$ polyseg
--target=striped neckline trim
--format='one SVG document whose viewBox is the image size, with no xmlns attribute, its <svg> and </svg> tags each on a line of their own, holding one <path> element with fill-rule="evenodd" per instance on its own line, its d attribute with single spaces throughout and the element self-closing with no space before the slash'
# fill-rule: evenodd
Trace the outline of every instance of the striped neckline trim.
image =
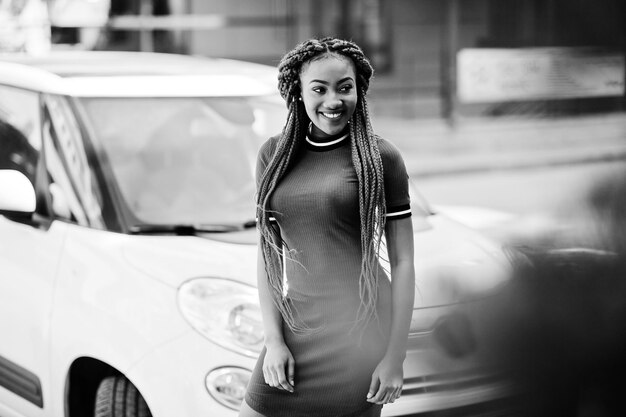
<svg viewBox="0 0 626 417">
<path fill-rule="evenodd" d="M 311 121 L 308 127 L 306 136 L 305 137 L 308 150 L 309 149 L 317 152 L 330 150 L 335 149 L 343 145 L 346 140 L 349 136 L 349 129 L 347 125 L 343 130 L 344 134 L 342 136 L 340 131 L 334 138 L 331 135 L 330 140 L 317 140 L 313 137 L 312 132 L 313 125 Z"/>
<path fill-rule="evenodd" d="M 331 141 L 323 142 L 316 141 L 310 138 L 308 134 L 306 137 L 306 141 L 311 145 L 317 148 L 326 148 L 331 147 L 334 145 L 340 144 L 343 141 L 349 136 L 349 133 L 346 133 L 346 134 L 336 139 Z"/>
</svg>

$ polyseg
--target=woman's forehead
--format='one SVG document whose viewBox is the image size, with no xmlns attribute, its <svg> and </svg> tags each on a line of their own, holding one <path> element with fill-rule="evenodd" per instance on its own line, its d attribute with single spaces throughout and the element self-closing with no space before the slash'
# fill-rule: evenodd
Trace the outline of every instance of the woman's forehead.
<svg viewBox="0 0 626 417">
<path fill-rule="evenodd" d="M 304 63 L 299 74 L 301 78 L 346 76 L 350 76 L 354 78 L 356 73 L 354 64 L 350 58 L 339 54 L 331 53 L 326 53 L 316 57 Z"/>
</svg>

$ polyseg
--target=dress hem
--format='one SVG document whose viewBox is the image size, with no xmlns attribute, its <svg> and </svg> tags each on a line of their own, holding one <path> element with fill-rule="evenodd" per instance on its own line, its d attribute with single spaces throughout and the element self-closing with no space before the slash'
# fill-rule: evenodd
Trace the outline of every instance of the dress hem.
<svg viewBox="0 0 626 417">
<path fill-rule="evenodd" d="M 257 400 L 246 394 L 244 400 L 248 406 L 256 412 L 266 417 L 320 417 L 316 414 L 309 414 L 305 412 L 305 414 L 299 414 L 295 415 L 291 413 L 283 414 L 279 413 L 275 415 L 267 413 L 264 409 Z M 373 407 L 378 406 L 375 404 L 369 404 L 369 403 L 362 408 L 358 410 L 350 412 L 346 414 L 332 414 L 332 417 L 357 417 L 364 413 L 368 411 Z M 328 413 L 324 415 L 329 416 Z M 382 409 L 382 406 L 379 407 Z"/>
</svg>

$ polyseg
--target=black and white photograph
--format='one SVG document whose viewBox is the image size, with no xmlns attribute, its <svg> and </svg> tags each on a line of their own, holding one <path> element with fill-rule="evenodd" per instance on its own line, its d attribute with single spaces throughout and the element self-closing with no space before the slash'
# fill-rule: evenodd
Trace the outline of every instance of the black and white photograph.
<svg viewBox="0 0 626 417">
<path fill-rule="evenodd" d="M 626 0 L 0 0 L 0 417 L 613 417 L 626 415 L 626 40 Z"/>
</svg>

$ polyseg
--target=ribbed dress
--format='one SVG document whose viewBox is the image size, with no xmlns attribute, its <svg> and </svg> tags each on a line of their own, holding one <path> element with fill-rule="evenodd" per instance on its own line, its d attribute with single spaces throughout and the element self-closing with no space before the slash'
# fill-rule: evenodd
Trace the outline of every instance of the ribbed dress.
<svg viewBox="0 0 626 417">
<path fill-rule="evenodd" d="M 265 349 L 261 353 L 248 386 L 245 399 L 250 407 L 267 417 L 337 417 L 360 416 L 373 406 L 366 398 L 372 374 L 386 350 L 391 318 L 391 284 L 381 267 L 378 294 L 378 322 L 371 322 L 360 340 L 358 332 L 352 332 L 360 303 L 359 292 L 359 279 L 361 268 L 361 255 L 358 181 L 351 157 L 350 137 L 346 135 L 324 143 L 307 137 L 306 145 L 301 148 L 292 167 L 278 185 L 270 200 L 272 215 L 291 254 L 285 262 L 289 299 L 300 321 L 317 330 L 303 334 L 292 332 L 287 326 L 283 326 L 284 339 L 295 360 L 295 393 L 289 393 L 265 384 L 262 369 Z M 387 221 L 410 216 L 408 178 L 404 163 L 397 149 L 387 141 L 378 138 L 384 172 Z M 257 182 L 271 158 L 278 138 L 274 137 L 267 141 L 260 150 L 257 163 Z"/>
</svg>

